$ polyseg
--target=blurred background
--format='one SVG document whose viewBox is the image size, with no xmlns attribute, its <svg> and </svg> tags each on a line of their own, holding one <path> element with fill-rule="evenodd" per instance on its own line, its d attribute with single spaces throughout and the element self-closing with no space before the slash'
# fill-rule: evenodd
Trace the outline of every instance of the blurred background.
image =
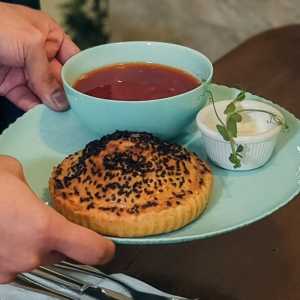
<svg viewBox="0 0 300 300">
<path fill-rule="evenodd" d="M 294 23 L 300 23 L 300 0 L 294 0 L 170 0 L 65 0 L 41 0 L 42 9 L 58 21 L 72 36 L 82 49 L 93 45 L 110 41 L 141 40 L 150 40 L 172 42 L 181 44 L 203 51 L 213 62 L 246 39 L 255 34 L 272 28 Z"/>
</svg>

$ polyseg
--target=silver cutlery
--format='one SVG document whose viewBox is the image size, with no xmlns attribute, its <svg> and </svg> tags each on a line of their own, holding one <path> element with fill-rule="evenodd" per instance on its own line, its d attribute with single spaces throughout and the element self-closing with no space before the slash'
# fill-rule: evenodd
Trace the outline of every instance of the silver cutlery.
<svg viewBox="0 0 300 300">
<path fill-rule="evenodd" d="M 75 300 L 66 294 L 62 292 L 58 291 L 55 291 L 51 289 L 50 290 L 45 286 L 29 278 L 25 275 L 21 274 L 18 274 L 15 282 L 13 285 L 20 287 L 24 290 L 43 295 L 50 297 L 54 297 L 55 299 L 64 300 Z"/>
<path fill-rule="evenodd" d="M 136 289 L 129 285 L 117 279 L 98 270 L 92 270 L 88 267 L 90 266 L 79 265 L 64 261 L 64 262 L 59 263 L 54 265 L 54 268 L 55 267 L 67 270 L 80 272 L 89 275 L 99 278 L 103 278 L 108 279 L 118 284 L 126 289 L 131 295 L 134 300 L 201 300 L 196 298 L 192 299 L 183 297 L 175 296 L 166 296 L 149 293 L 144 292 Z"/>
<path fill-rule="evenodd" d="M 23 273 L 18 275 L 18 280 L 23 283 L 28 283 L 38 289 L 39 292 L 46 293 L 51 293 L 52 296 L 61 297 L 58 299 L 65 299 L 78 300 L 84 295 L 92 297 L 93 299 L 108 300 L 189 300 L 200 300 L 176 296 L 167 296 L 144 292 L 136 289 L 129 285 L 117 279 L 98 270 L 90 268 L 89 266 L 79 265 L 67 262 L 62 262 L 53 266 L 55 269 L 51 267 L 41 267 L 29 273 Z M 130 297 L 110 289 L 95 286 L 94 284 L 90 284 L 73 276 L 64 274 L 56 269 L 62 269 L 81 273 L 102 279 L 108 279 L 116 283 L 127 290 L 131 296 Z M 70 292 L 76 295 L 76 297 L 70 295 Z"/>
<path fill-rule="evenodd" d="M 17 276 L 30 283 L 35 287 L 39 287 L 48 291 L 73 300 L 76 298 L 69 296 L 67 292 L 63 292 L 63 290 L 71 291 L 76 295 L 78 300 L 84 295 L 92 297 L 93 299 L 106 300 L 130 300 L 132 299 L 120 293 L 111 290 L 106 288 L 98 287 L 76 278 L 72 276 L 61 273 L 49 268 L 43 267 L 39 267 L 39 268 L 29 273 L 23 273 Z M 59 289 L 55 287 L 55 286 L 61 287 Z"/>
<path fill-rule="evenodd" d="M 51 296 L 55 298 L 55 299 L 68 300 L 75 300 L 72 298 L 67 294 L 61 291 L 55 290 L 53 288 L 49 288 L 48 286 L 43 284 L 38 281 L 33 279 L 25 274 L 18 274 L 16 280 L 15 284 L 23 289 L 36 293 L 47 296 Z"/>
</svg>

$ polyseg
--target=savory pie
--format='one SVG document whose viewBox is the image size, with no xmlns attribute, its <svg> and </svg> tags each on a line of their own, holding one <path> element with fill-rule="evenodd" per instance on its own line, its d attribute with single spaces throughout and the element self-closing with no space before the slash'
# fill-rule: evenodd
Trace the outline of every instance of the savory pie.
<svg viewBox="0 0 300 300">
<path fill-rule="evenodd" d="M 197 218 L 205 208 L 208 202 L 213 180 L 209 167 L 193 153 L 181 146 L 163 141 L 149 133 L 139 132 L 118 131 L 99 140 L 91 141 L 84 149 L 65 158 L 53 171 L 49 183 L 50 191 L 55 208 L 68 219 L 105 235 L 124 237 L 134 237 L 158 234 L 175 230 L 182 227 Z"/>
</svg>

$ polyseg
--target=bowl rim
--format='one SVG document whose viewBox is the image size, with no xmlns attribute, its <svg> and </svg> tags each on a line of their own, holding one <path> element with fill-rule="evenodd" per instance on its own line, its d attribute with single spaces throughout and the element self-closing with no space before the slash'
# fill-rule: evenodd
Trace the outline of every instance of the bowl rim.
<svg viewBox="0 0 300 300">
<path fill-rule="evenodd" d="M 88 48 L 79 52 L 68 59 L 61 69 L 61 75 L 63 86 L 68 88 L 74 93 L 86 97 L 86 100 L 91 101 L 96 101 L 103 102 L 103 101 L 116 104 L 124 103 L 129 104 L 139 104 L 139 105 L 147 103 L 171 101 L 179 98 L 177 96 L 185 96 L 194 93 L 194 92 L 205 88 L 205 86 L 211 82 L 213 76 L 214 70 L 213 65 L 209 58 L 206 55 L 199 51 L 186 46 L 174 43 L 161 42 L 155 41 L 125 41 L 123 42 L 115 42 L 103 44 Z M 208 78 L 198 86 L 186 92 L 169 97 L 155 99 L 145 100 L 120 100 L 100 98 L 88 95 L 77 90 L 70 84 L 65 77 L 65 71 L 69 64 L 74 60 L 78 59 L 78 57 L 85 55 L 89 52 L 97 48 L 111 47 L 127 45 L 133 45 L 136 44 L 147 45 L 149 46 L 154 45 L 158 46 L 161 45 L 173 47 L 180 48 L 195 54 L 205 60 L 209 67 L 210 71 Z M 189 73 L 191 73 L 186 70 L 182 70 Z M 165 63 L 160 63 L 163 65 Z"/>
<path fill-rule="evenodd" d="M 266 141 L 270 139 L 280 132 L 283 126 L 278 124 L 273 127 L 262 132 L 252 135 L 248 135 L 238 136 L 234 139 L 236 143 L 241 143 L 245 144 L 256 143 Z M 227 143 L 230 143 L 227 141 L 225 141 L 218 131 L 210 128 L 201 120 L 201 118 L 213 104 L 208 104 L 197 113 L 196 120 L 197 125 L 199 129 L 203 134 L 209 138 Z M 270 104 L 263 101 L 251 99 L 246 99 L 242 102 L 249 105 L 255 107 L 253 104 L 256 102 L 258 102 L 266 108 L 271 108 L 273 112 L 277 114 L 283 120 L 285 120 L 284 116 L 279 110 L 279 109 Z M 233 100 L 223 100 L 215 102 L 216 107 L 217 106 L 225 103 L 229 103 Z"/>
</svg>

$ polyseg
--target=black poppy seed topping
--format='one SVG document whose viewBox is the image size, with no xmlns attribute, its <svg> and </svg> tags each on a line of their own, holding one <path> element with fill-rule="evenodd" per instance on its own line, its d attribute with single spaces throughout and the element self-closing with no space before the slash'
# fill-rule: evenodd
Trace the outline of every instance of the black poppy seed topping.
<svg viewBox="0 0 300 300">
<path fill-rule="evenodd" d="M 191 153 L 181 146 L 163 141 L 149 133 L 141 132 L 115 131 L 115 133 L 102 137 L 101 139 L 90 142 L 84 149 L 81 154 L 77 153 L 77 157 L 72 157 L 72 165 L 68 170 L 67 175 L 62 178 L 62 166 L 56 167 L 56 173 L 59 179 L 55 179 L 55 187 L 58 189 L 69 187 L 74 179 L 78 180 L 84 187 L 84 191 L 76 189 L 75 184 L 71 186 L 73 194 L 79 197 L 80 203 L 89 202 L 87 209 L 94 208 L 93 199 L 99 205 L 104 202 L 104 207 L 101 206 L 97 209 L 113 212 L 120 214 L 120 206 L 127 202 L 127 207 L 124 211 L 130 214 L 138 214 L 141 210 L 158 205 L 159 194 L 166 193 L 167 195 L 172 192 L 166 187 L 171 185 L 173 188 L 172 197 L 166 203 L 167 206 L 171 206 L 175 203 L 180 204 L 188 193 L 193 193 L 190 191 L 184 191 L 186 181 L 190 184 L 192 183 L 191 179 L 185 177 L 190 174 L 191 162 Z M 94 157 L 98 156 L 104 151 L 101 170 Z M 199 160 L 200 169 L 205 173 L 210 171 L 203 162 Z M 118 146 L 106 147 L 109 143 L 120 139 Z M 106 209 L 106 206 L 113 202 L 117 206 L 113 209 Z M 199 179 L 199 185 L 203 184 L 203 179 Z M 143 204 L 139 204 L 141 199 L 145 199 Z M 92 193 L 88 187 L 91 187 Z"/>
<path fill-rule="evenodd" d="M 64 187 L 63 182 L 57 179 L 55 179 L 55 188 L 58 189 L 63 189 Z"/>
<path fill-rule="evenodd" d="M 94 208 L 95 208 L 95 207 L 93 202 L 92 202 L 88 204 L 87 207 L 88 210 Z"/>
<path fill-rule="evenodd" d="M 141 206 L 141 207 L 145 209 L 150 207 L 154 207 L 158 205 L 159 204 L 155 201 L 147 201 L 146 203 Z"/>
<path fill-rule="evenodd" d="M 85 147 L 78 163 L 74 167 L 74 175 L 78 176 L 85 168 L 86 161 L 92 161 L 90 158 L 94 155 L 99 154 L 106 146 L 110 141 L 122 139 L 130 141 L 137 144 L 142 148 L 147 149 L 149 146 L 157 149 L 159 155 L 165 155 L 165 162 L 169 161 L 167 157 L 178 160 L 189 160 L 190 153 L 183 147 L 163 141 L 149 133 L 143 132 L 115 131 L 117 132 L 103 137 L 99 140 L 92 141 Z M 108 157 L 104 160 L 105 167 L 108 169 L 114 169 L 121 164 L 126 169 L 133 169 L 142 173 L 152 168 L 152 162 L 146 162 L 144 156 L 136 157 L 136 158 L 126 153 L 116 152 L 114 156 Z M 162 176 L 166 175 L 165 171 Z"/>
<path fill-rule="evenodd" d="M 55 174 L 56 176 L 60 176 L 62 173 L 62 169 L 60 166 L 55 169 Z"/>
<path fill-rule="evenodd" d="M 90 197 L 80 197 L 80 201 L 81 203 L 85 202 L 89 202 L 91 200 Z"/>
</svg>

